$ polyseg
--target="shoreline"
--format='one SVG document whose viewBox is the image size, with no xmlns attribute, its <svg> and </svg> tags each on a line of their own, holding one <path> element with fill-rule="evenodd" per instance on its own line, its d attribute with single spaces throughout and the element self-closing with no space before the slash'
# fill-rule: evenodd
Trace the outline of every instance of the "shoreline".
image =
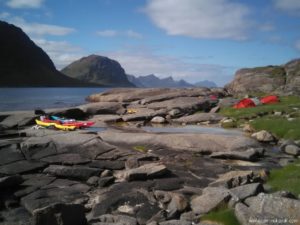
<svg viewBox="0 0 300 225">
<path fill-rule="evenodd" d="M 269 171 L 295 161 L 295 157 L 283 151 L 286 147 L 279 146 L 276 139 L 260 139 L 260 136 L 228 135 L 205 133 L 168 133 L 143 131 L 143 127 L 149 124 L 183 126 L 206 124 L 218 125 L 227 119 L 217 113 L 209 112 L 216 104 L 208 98 L 212 93 L 208 89 L 176 90 L 166 92 L 162 89 L 132 90 L 120 89 L 92 96 L 100 102 L 88 103 L 74 108 L 52 109 L 45 112 L 70 118 L 87 119 L 97 122 L 95 126 L 102 126 L 108 128 L 103 131 L 78 130 L 69 132 L 46 129 L 29 129 L 34 123 L 34 111 L 16 112 L 4 118 L 4 112 L 0 113 L 0 125 L 3 131 L 0 148 L 0 188 L 4 194 L 0 194 L 0 199 L 4 199 L 5 206 L 1 211 L 0 219 L 7 222 L 17 220 L 36 225 L 43 225 L 45 220 L 51 218 L 70 216 L 69 211 L 78 223 L 91 225 L 111 221 L 111 224 L 140 225 L 180 225 L 205 224 L 202 218 L 224 205 L 231 211 L 242 225 L 246 225 L 250 218 L 261 215 L 255 210 L 260 203 L 266 211 L 276 218 L 291 217 L 298 219 L 294 211 L 283 211 L 280 206 L 282 202 L 288 208 L 293 206 L 300 210 L 300 200 L 273 193 L 266 183 Z M 16 127 L 23 127 L 21 136 L 13 132 Z M 221 99 L 225 96 L 221 91 L 217 96 Z M 273 147 L 280 147 L 280 151 L 272 151 Z M 117 128 L 113 125 L 124 125 Z"/>
</svg>

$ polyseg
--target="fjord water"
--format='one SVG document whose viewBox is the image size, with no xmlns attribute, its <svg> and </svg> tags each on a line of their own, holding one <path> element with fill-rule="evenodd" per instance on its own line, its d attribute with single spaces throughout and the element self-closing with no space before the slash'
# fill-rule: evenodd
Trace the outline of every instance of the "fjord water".
<svg viewBox="0 0 300 225">
<path fill-rule="evenodd" d="M 41 109 L 52 108 L 59 108 L 75 106 L 86 103 L 85 98 L 89 95 L 96 93 L 104 92 L 108 88 L 0 88 L 0 112 L 6 111 L 27 110 L 31 110 L 39 108 Z"/>
</svg>

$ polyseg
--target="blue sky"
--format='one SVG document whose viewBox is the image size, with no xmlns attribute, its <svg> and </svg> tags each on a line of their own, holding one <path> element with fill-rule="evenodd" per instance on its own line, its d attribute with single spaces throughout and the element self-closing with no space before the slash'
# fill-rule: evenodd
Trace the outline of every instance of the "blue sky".
<svg viewBox="0 0 300 225">
<path fill-rule="evenodd" d="M 240 68 L 247 67 L 284 64 L 290 60 L 299 57 L 300 51 L 300 0 L 171 0 L 62 0 L 0 0 L 0 19 L 21 27 L 31 38 L 38 45 L 48 53 L 59 70 L 71 62 L 89 54 L 97 54 L 107 56 L 119 61 L 128 74 L 141 75 L 155 74 L 161 77 L 172 76 L 176 79 L 184 79 L 190 82 L 194 82 L 208 79 L 214 81 L 219 85 L 223 85 L 232 79 L 235 71 Z"/>
</svg>

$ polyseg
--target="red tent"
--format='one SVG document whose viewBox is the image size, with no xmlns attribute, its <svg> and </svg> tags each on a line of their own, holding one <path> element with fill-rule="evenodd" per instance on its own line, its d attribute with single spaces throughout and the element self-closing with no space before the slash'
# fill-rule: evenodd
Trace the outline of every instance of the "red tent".
<svg viewBox="0 0 300 225">
<path fill-rule="evenodd" d="M 234 105 L 233 108 L 237 109 L 244 108 L 254 107 L 256 106 L 254 102 L 249 98 L 244 98 L 246 99 L 243 99 Z"/>
<path fill-rule="evenodd" d="M 272 104 L 277 103 L 279 102 L 279 98 L 278 97 L 274 95 L 269 95 L 271 96 L 267 96 L 261 99 L 260 100 L 261 103 L 264 104 Z"/>
</svg>

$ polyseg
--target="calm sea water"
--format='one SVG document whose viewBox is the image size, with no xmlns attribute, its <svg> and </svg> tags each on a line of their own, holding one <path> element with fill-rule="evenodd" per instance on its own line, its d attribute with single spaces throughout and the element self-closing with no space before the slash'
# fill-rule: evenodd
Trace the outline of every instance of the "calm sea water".
<svg viewBox="0 0 300 225">
<path fill-rule="evenodd" d="M 6 111 L 25 110 L 31 110 L 39 108 L 41 109 L 50 108 L 57 108 L 75 106 L 86 103 L 85 99 L 88 95 L 105 91 L 108 88 L 0 88 L 0 112 Z"/>
</svg>

